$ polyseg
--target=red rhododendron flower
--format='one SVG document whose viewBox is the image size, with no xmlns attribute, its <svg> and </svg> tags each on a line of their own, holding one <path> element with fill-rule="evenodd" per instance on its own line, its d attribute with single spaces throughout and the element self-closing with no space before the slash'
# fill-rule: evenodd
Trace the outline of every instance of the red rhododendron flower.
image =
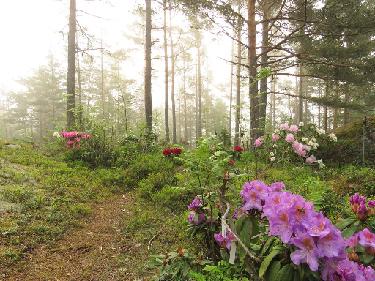
<svg viewBox="0 0 375 281">
<path fill-rule="evenodd" d="M 244 149 L 240 146 L 234 146 L 233 149 L 235 152 L 242 152 Z"/>
</svg>

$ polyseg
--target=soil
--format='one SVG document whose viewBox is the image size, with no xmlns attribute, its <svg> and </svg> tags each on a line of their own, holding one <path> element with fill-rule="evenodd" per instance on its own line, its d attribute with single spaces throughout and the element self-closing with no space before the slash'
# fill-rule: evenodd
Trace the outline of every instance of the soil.
<svg viewBox="0 0 375 281">
<path fill-rule="evenodd" d="M 7 269 L 0 269 L 0 280 L 13 281 L 79 281 L 144 280 L 148 279 L 140 277 L 131 261 L 128 263 L 121 260 L 121 256 L 131 256 L 136 257 L 138 263 L 145 262 L 141 259 L 148 259 L 141 254 L 142 250 L 140 245 L 135 243 L 126 235 L 122 234 L 123 227 L 127 219 L 131 214 L 131 208 L 134 197 L 130 194 L 112 196 L 104 202 L 94 206 L 92 215 L 82 223 L 80 227 L 67 232 L 60 240 L 54 242 L 35 249 L 21 262 L 14 267 Z"/>
</svg>

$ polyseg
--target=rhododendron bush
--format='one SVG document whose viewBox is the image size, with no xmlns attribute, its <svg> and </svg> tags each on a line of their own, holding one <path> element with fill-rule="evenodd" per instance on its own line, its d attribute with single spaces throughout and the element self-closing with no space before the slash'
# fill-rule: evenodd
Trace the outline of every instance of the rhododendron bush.
<svg viewBox="0 0 375 281">
<path fill-rule="evenodd" d="M 284 123 L 271 134 L 260 137 L 254 141 L 254 145 L 256 153 L 270 163 L 275 163 L 298 162 L 310 165 L 315 165 L 323 168 L 324 164 L 322 159 L 317 159 L 315 155 L 319 147 L 323 143 L 336 142 L 338 138 L 333 134 L 326 134 L 324 130 L 319 129 L 313 124 L 304 125 L 302 122 L 299 125 Z"/>
<path fill-rule="evenodd" d="M 70 149 L 76 148 L 74 149 L 79 149 L 80 147 L 81 140 L 89 139 L 92 137 L 91 134 L 86 133 L 82 132 L 73 131 L 67 132 L 69 131 L 65 131 L 61 132 L 56 132 L 52 135 L 58 138 L 64 138 L 66 141 L 66 147 Z"/>
<path fill-rule="evenodd" d="M 350 199 L 353 216 L 345 219 L 341 219 L 336 226 L 322 213 L 315 210 L 313 204 L 299 195 L 288 192 L 282 182 L 276 182 L 270 185 L 258 180 L 245 183 L 240 193 L 242 204 L 233 214 L 233 219 L 227 219 L 229 204 L 224 214 L 223 208 L 217 212 L 212 212 L 212 206 L 206 207 L 201 197 L 196 197 L 188 207 L 189 213 L 188 220 L 192 227 L 209 228 L 214 223 L 221 225 L 221 231 L 216 232 L 211 239 L 215 240 L 218 247 L 222 248 L 223 258 L 229 258 L 232 263 L 236 262 L 247 268 L 257 268 L 257 274 L 266 280 L 313 280 L 336 281 L 375 281 L 374 263 L 375 259 L 375 241 L 374 226 L 375 202 L 357 194 L 353 195 Z M 250 270 L 250 275 L 255 273 Z"/>
</svg>

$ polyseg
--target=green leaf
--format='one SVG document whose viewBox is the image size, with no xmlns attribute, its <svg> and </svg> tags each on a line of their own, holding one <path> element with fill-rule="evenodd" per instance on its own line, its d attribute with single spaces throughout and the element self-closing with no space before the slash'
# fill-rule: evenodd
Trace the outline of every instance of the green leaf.
<svg viewBox="0 0 375 281">
<path fill-rule="evenodd" d="M 281 249 L 280 248 L 276 248 L 271 251 L 271 252 L 262 262 L 259 269 L 259 277 L 263 277 L 268 268 L 274 257 L 281 253 Z"/>
<path fill-rule="evenodd" d="M 346 219 L 342 219 L 337 222 L 336 225 L 340 230 L 342 230 L 350 225 L 356 221 L 356 219 L 354 218 L 348 218 Z"/>
<path fill-rule="evenodd" d="M 374 256 L 370 255 L 365 253 L 366 254 L 362 254 L 360 257 L 360 259 L 363 263 L 367 264 L 369 264 L 374 260 Z"/>
<path fill-rule="evenodd" d="M 353 225 L 351 227 L 347 228 L 346 229 L 342 231 L 342 236 L 345 238 L 347 238 L 353 235 L 357 230 L 358 229 L 357 226 Z"/>
<path fill-rule="evenodd" d="M 267 270 L 266 278 L 264 278 L 268 281 L 278 281 L 279 272 L 281 267 L 281 262 L 279 261 L 273 261 L 270 266 L 268 272 Z"/>
<path fill-rule="evenodd" d="M 289 281 L 293 280 L 294 275 L 294 271 L 292 266 L 289 264 L 288 264 L 283 267 L 282 268 L 279 272 L 279 281 Z"/>
<path fill-rule="evenodd" d="M 275 239 L 275 237 L 271 236 L 270 236 L 265 243 L 260 254 L 263 256 L 268 250 L 274 241 Z"/>
</svg>

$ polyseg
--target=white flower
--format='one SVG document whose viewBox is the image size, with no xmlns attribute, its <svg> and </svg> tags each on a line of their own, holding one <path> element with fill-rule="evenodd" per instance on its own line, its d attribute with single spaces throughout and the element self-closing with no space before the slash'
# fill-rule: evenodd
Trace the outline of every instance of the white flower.
<svg viewBox="0 0 375 281">
<path fill-rule="evenodd" d="M 273 162 L 277 159 L 275 157 L 271 157 L 270 160 L 272 162 Z"/>
<path fill-rule="evenodd" d="M 280 132 L 280 130 L 279 129 L 275 129 L 274 133 L 277 134 L 281 133 Z"/>
<path fill-rule="evenodd" d="M 274 156 L 274 153 L 272 152 L 270 152 L 270 156 Z"/>
<path fill-rule="evenodd" d="M 316 131 L 319 135 L 325 134 L 325 130 L 317 128 Z"/>
<path fill-rule="evenodd" d="M 329 134 L 329 137 L 332 141 L 337 142 L 337 138 L 335 134 L 334 133 L 330 133 L 332 134 Z"/>
<path fill-rule="evenodd" d="M 300 122 L 299 125 L 300 127 L 304 126 L 304 122 Z"/>
<path fill-rule="evenodd" d="M 317 161 L 317 162 L 319 166 L 320 169 L 325 167 L 325 165 L 322 160 L 322 159 L 318 160 Z"/>
<path fill-rule="evenodd" d="M 275 148 L 277 147 L 277 144 L 273 144 L 272 147 Z"/>
<path fill-rule="evenodd" d="M 316 142 L 316 138 L 313 137 L 311 140 L 312 142 Z"/>
<path fill-rule="evenodd" d="M 54 132 L 53 135 L 53 137 L 60 138 L 61 136 L 59 132 Z"/>
<path fill-rule="evenodd" d="M 305 143 L 309 141 L 309 139 L 305 137 L 303 137 L 302 140 L 302 142 L 306 142 Z"/>
</svg>

